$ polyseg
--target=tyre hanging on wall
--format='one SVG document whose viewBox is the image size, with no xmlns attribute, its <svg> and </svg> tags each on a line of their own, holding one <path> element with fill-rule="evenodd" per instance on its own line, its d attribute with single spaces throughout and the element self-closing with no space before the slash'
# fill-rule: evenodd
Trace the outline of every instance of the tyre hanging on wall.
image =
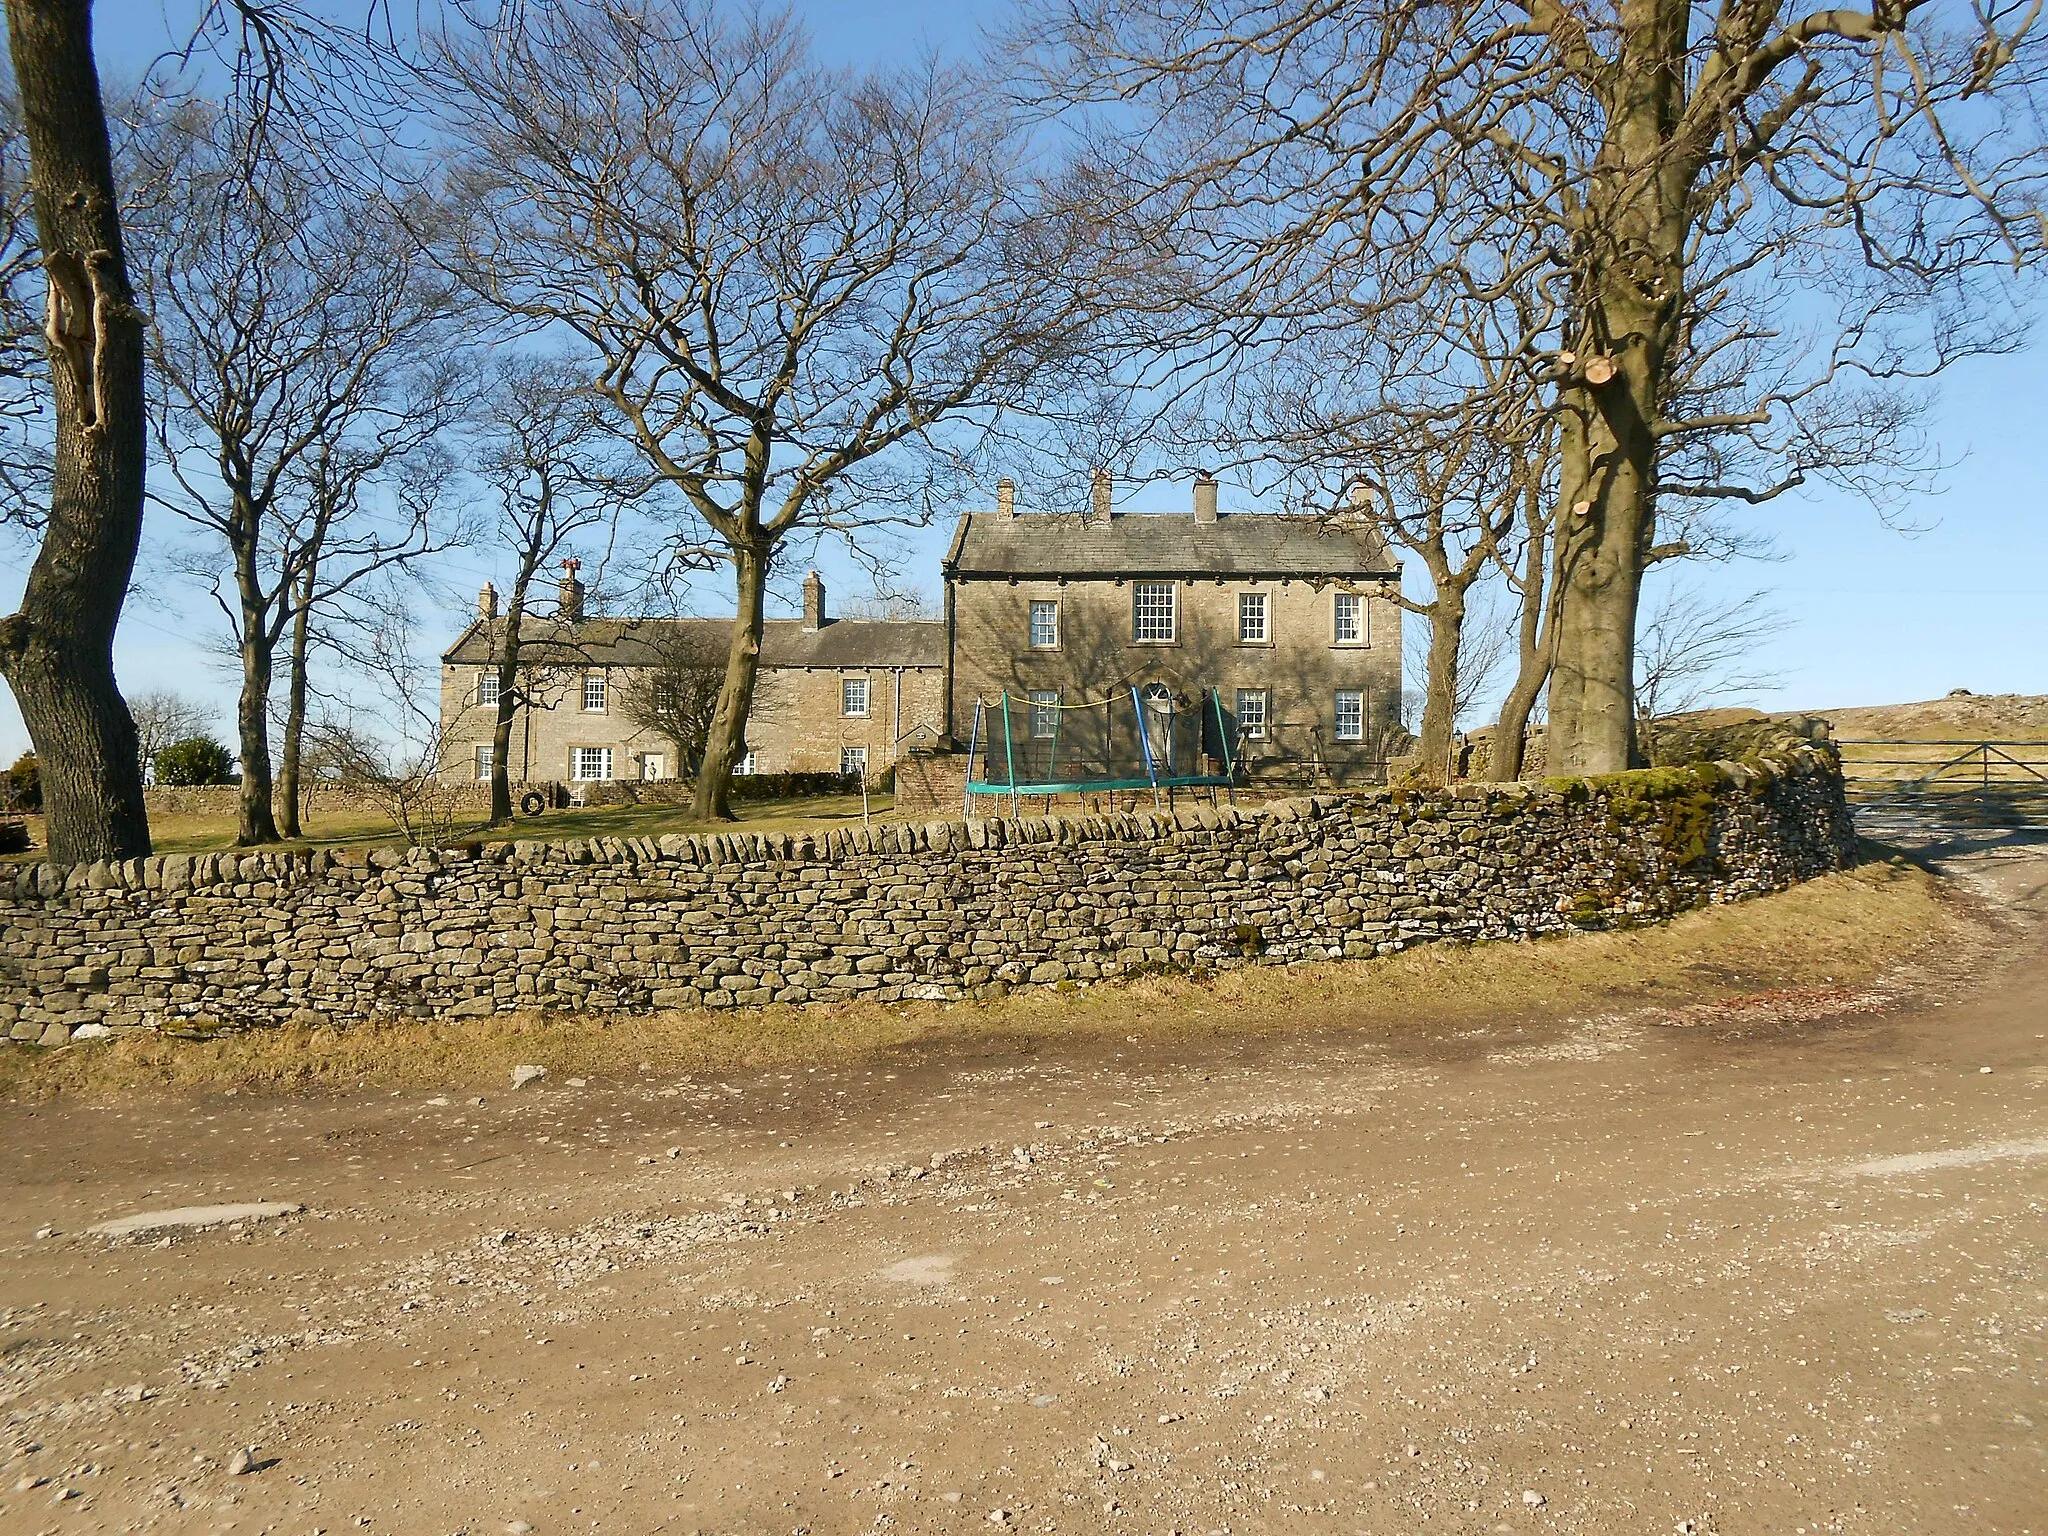
<svg viewBox="0 0 2048 1536">
<path fill-rule="evenodd" d="M 547 807 L 547 797 L 539 790 L 525 792 L 519 803 L 521 812 L 529 816 L 540 815 Z"/>
</svg>

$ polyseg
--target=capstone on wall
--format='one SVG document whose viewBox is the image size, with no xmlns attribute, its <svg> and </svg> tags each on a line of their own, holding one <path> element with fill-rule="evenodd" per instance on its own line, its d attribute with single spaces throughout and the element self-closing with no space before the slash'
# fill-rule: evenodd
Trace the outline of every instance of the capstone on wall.
<svg viewBox="0 0 2048 1536">
<path fill-rule="evenodd" d="M 1287 800 L 1248 810 L 1220 806 L 1100 817 L 889 823 L 814 834 L 723 834 L 358 852 L 228 853 L 72 867 L 20 866 L 0 879 L 0 1034 L 58 1044 L 80 1028 L 203 1030 L 285 1022 L 345 1022 L 380 1015 L 479 1015 L 519 1009 L 597 1010 L 989 996 L 1018 985 L 1073 985 L 1139 970 L 1211 968 L 1384 953 L 1431 940 L 1510 939 L 1659 918 L 1696 905 L 1756 895 L 1847 864 L 1854 850 L 1837 761 L 1827 749 L 1802 746 L 1743 764 L 1583 781 Z"/>
</svg>

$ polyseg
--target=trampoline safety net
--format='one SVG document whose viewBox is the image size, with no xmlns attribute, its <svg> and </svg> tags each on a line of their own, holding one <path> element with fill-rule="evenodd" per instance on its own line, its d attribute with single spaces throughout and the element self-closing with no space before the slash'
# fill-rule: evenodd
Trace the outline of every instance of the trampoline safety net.
<svg viewBox="0 0 2048 1536">
<path fill-rule="evenodd" d="M 1121 689 L 1104 699 L 1069 704 L 1050 694 L 1020 697 L 1006 692 L 993 701 L 977 700 L 970 750 L 969 794 L 1035 795 L 1110 790 L 1230 785 L 1234 779 L 1236 753 L 1229 722 L 1213 688 L 1188 697 L 1155 687 Z"/>
</svg>

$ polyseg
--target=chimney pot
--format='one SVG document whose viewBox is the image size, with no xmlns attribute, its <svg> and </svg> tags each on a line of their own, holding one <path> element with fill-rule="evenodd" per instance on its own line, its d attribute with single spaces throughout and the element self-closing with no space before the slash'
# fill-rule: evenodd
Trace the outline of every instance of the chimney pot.
<svg viewBox="0 0 2048 1536">
<path fill-rule="evenodd" d="M 478 613 L 482 621 L 489 622 L 496 618 L 498 610 L 498 594 L 493 584 L 487 581 L 480 590 L 478 601 Z"/>
<path fill-rule="evenodd" d="M 1112 475 L 1105 469 L 1098 469 L 1093 472 L 1092 483 L 1091 505 L 1087 520 L 1091 526 L 1110 527 L 1112 515 L 1111 509 L 1113 486 Z"/>
<path fill-rule="evenodd" d="M 571 558 L 561 562 L 562 574 L 558 591 L 557 617 L 567 622 L 579 623 L 584 619 L 585 589 L 578 576 L 581 561 Z"/>
<path fill-rule="evenodd" d="M 1205 472 L 1196 479 L 1194 486 L 1194 510 L 1196 523 L 1213 524 L 1218 521 L 1218 484 L 1213 477 Z"/>
<path fill-rule="evenodd" d="M 804 629 L 808 632 L 815 632 L 821 629 L 825 621 L 825 591 L 823 582 L 817 571 L 810 570 L 803 585 Z"/>
<path fill-rule="evenodd" d="M 1004 477 L 998 481 L 996 489 L 996 515 L 1003 519 L 1009 519 L 1015 516 L 1015 484 L 1010 478 Z"/>
</svg>

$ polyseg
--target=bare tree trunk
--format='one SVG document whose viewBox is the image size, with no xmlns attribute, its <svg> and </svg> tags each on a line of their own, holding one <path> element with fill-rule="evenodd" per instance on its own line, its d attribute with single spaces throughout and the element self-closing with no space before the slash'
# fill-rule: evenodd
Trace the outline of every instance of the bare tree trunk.
<svg viewBox="0 0 2048 1536">
<path fill-rule="evenodd" d="M 269 690 L 272 682 L 275 650 L 256 566 L 258 555 L 254 516 L 243 511 L 236 521 L 246 532 L 235 541 L 234 550 L 239 606 L 242 680 L 237 713 L 241 782 L 238 800 L 238 847 L 280 841 L 272 809 L 272 775 L 269 751 Z"/>
<path fill-rule="evenodd" d="M 237 711 L 239 751 L 241 759 L 241 782 L 238 800 L 237 846 L 278 842 L 280 837 L 272 810 L 273 779 L 269 754 L 268 697 L 273 668 L 273 653 L 262 634 L 245 634 L 241 648 L 243 681 Z"/>
<path fill-rule="evenodd" d="M 1466 614 L 1466 588 L 1453 580 L 1438 585 L 1429 610 L 1429 642 L 1424 706 L 1417 752 L 1426 773 L 1451 777 L 1451 754 L 1459 685 L 1459 656 Z"/>
<path fill-rule="evenodd" d="M 274 808 L 280 834 L 287 839 L 303 838 L 301 768 L 308 699 L 307 665 L 310 634 L 310 612 L 317 566 L 309 562 L 293 595 L 294 610 L 288 655 L 287 703 Z"/>
<path fill-rule="evenodd" d="M 1517 675 L 1501 706 L 1489 762 L 1489 778 L 1500 783 L 1520 779 L 1525 767 L 1529 721 L 1536 702 L 1551 679 L 1555 653 L 1560 582 L 1555 567 L 1559 561 L 1559 541 L 1569 532 L 1553 529 L 1546 534 L 1533 506 L 1527 519 L 1519 622 Z M 1534 486 L 1526 493 L 1532 502 L 1543 492 Z"/>
<path fill-rule="evenodd" d="M 515 710 L 519 701 L 517 684 L 524 612 L 532 572 L 529 565 L 522 565 L 512 588 L 505 630 L 497 661 L 498 689 L 493 731 L 489 826 L 502 826 L 513 821 L 513 809 L 510 792 L 509 754 Z"/>
<path fill-rule="evenodd" d="M 703 763 L 698 772 L 694 802 L 694 816 L 704 820 L 731 820 L 730 780 L 739 760 L 758 675 L 769 551 L 756 544 L 734 549 L 738 601 L 724 681 L 708 733 Z"/>
<path fill-rule="evenodd" d="M 15 696 L 40 761 L 52 861 L 67 864 L 147 855 L 150 847 L 136 728 L 115 681 L 111 649 L 140 538 L 146 453 L 143 381 L 143 324 L 127 276 L 101 93 L 92 54 L 90 0 L 6 0 L 11 53 L 28 148 L 38 236 L 51 289 L 47 331 L 56 428 L 48 526 L 16 613 L 0 621 L 0 668 Z"/>
</svg>

